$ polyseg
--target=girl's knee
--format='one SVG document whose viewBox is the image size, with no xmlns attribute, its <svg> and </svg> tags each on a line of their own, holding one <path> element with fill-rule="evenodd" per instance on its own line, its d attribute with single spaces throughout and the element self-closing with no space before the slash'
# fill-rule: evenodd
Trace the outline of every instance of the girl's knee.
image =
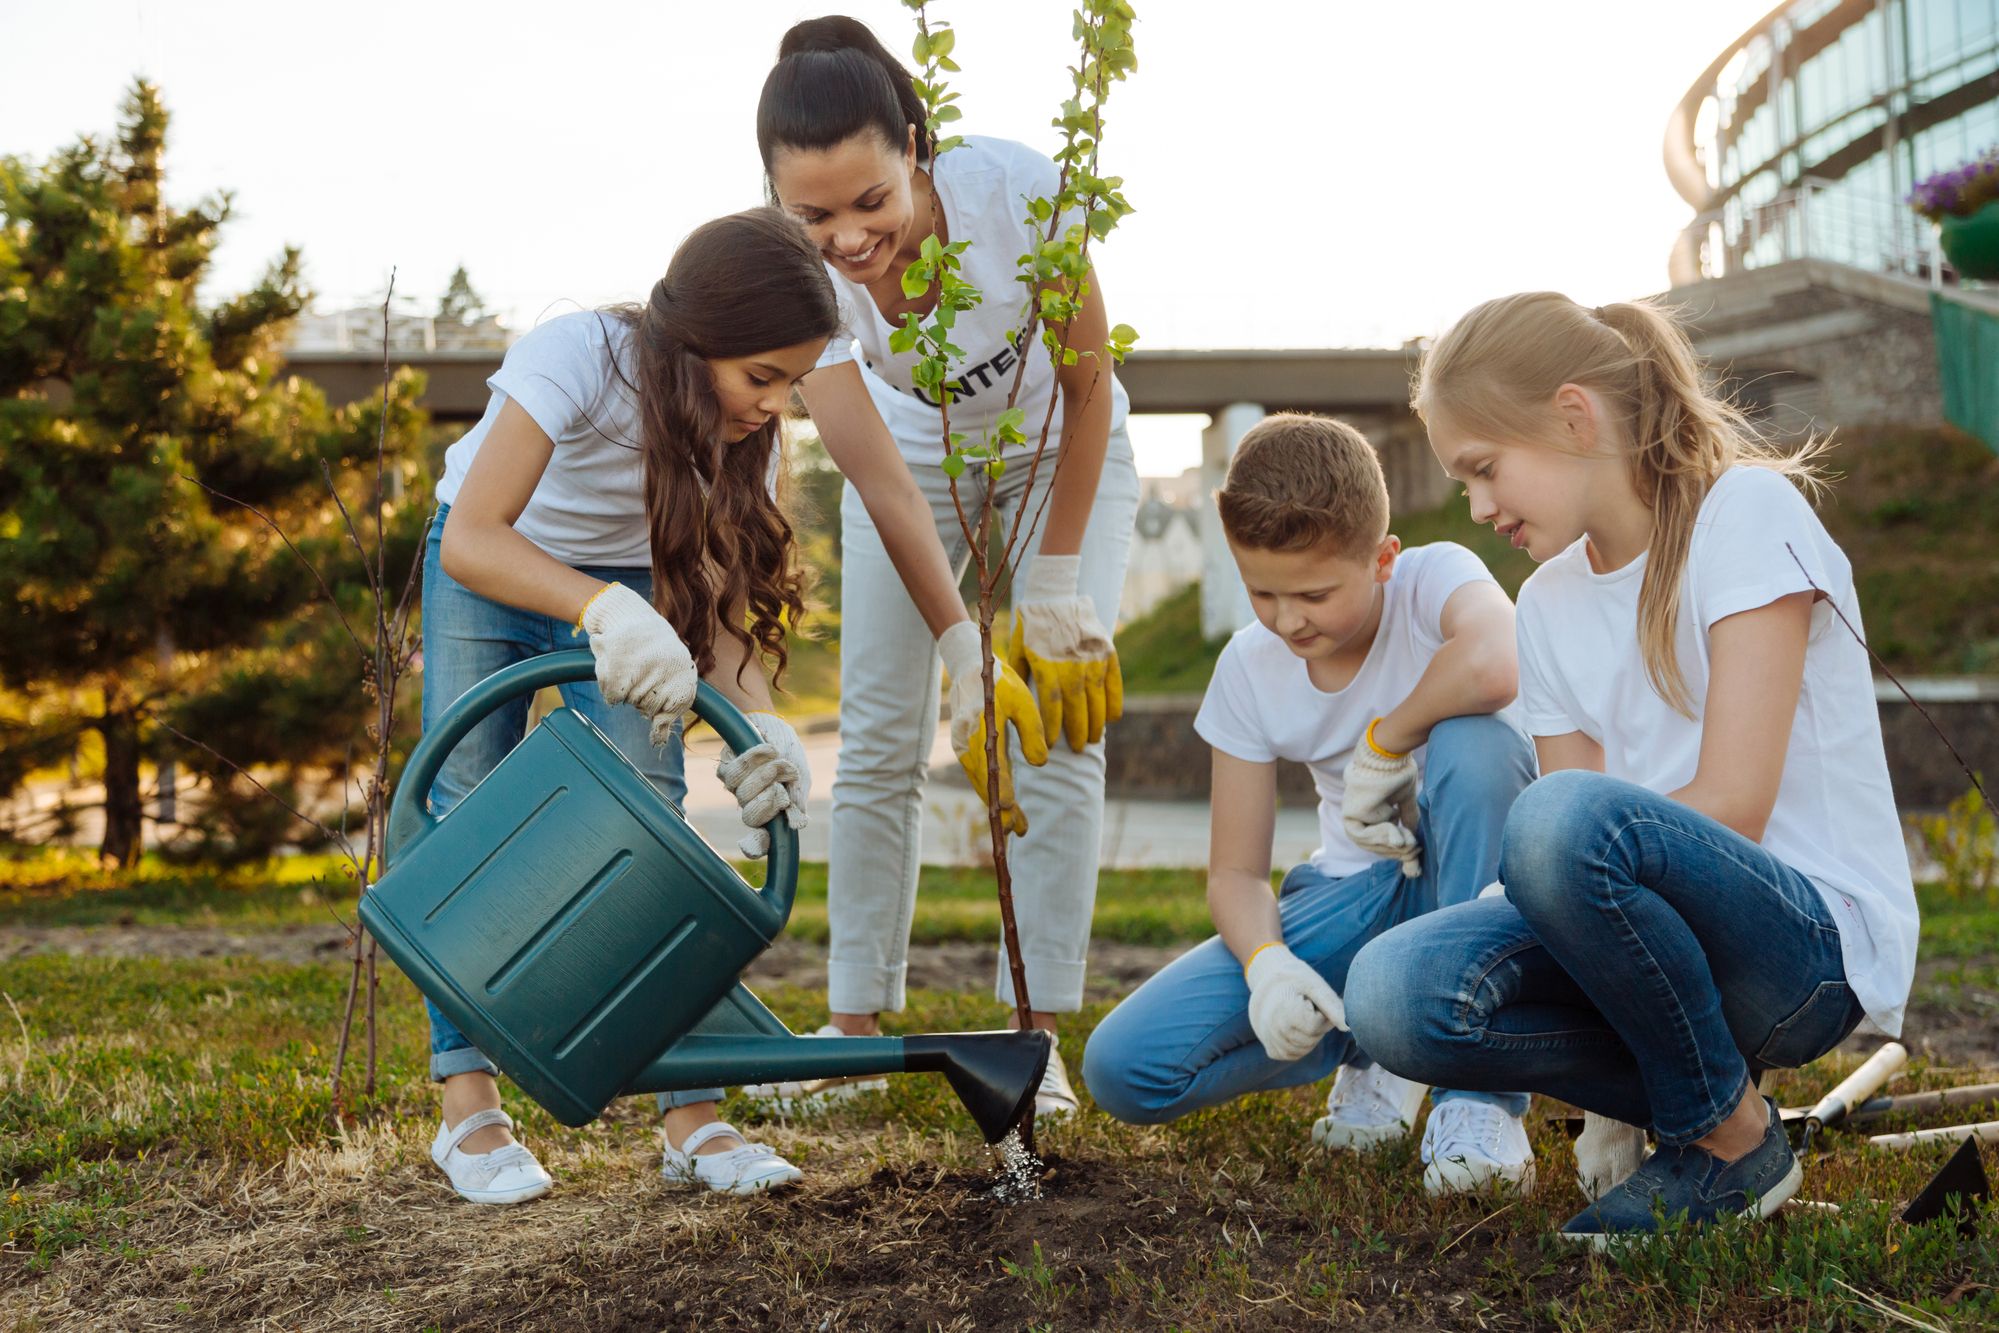
<svg viewBox="0 0 1999 1333">
<path fill-rule="evenodd" d="M 1562 770 L 1540 778 L 1525 789 L 1513 803 L 1504 826 L 1501 869 L 1509 897 L 1524 915 L 1532 916 L 1535 904 L 1549 893 L 1561 894 L 1567 872 L 1581 859 L 1586 861 L 1606 824 L 1604 804 L 1622 784 L 1590 770 Z"/>
</svg>

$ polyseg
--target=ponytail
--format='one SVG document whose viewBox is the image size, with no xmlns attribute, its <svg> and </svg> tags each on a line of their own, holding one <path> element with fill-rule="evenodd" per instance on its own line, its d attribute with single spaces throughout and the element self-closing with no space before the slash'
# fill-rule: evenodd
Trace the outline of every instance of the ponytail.
<svg viewBox="0 0 1999 1333">
<path fill-rule="evenodd" d="M 1818 440 L 1789 455 L 1764 440 L 1735 406 L 1706 388 L 1694 347 L 1667 309 L 1649 299 L 1586 309 L 1557 292 L 1534 292 L 1493 300 L 1474 308 L 1424 353 L 1411 402 L 1428 423 L 1442 415 L 1459 427 L 1506 441 L 1550 441 L 1554 398 L 1563 384 L 1578 384 L 1600 394 L 1624 450 L 1635 490 L 1652 511 L 1654 526 L 1638 602 L 1640 652 L 1653 690 L 1672 708 L 1691 719 L 1696 714 L 1675 647 L 1682 580 L 1699 509 L 1714 481 L 1738 463 L 1768 468 L 1810 487 L 1820 483 Z"/>
<path fill-rule="evenodd" d="M 781 39 L 777 60 L 762 89 L 756 121 L 759 152 L 768 175 L 777 149 L 826 150 L 862 132 L 875 132 L 895 153 L 902 153 L 914 127 L 918 160 L 929 160 L 934 142 L 925 127 L 926 113 L 909 73 L 863 23 L 849 17 L 834 15 L 796 23 Z"/>
</svg>

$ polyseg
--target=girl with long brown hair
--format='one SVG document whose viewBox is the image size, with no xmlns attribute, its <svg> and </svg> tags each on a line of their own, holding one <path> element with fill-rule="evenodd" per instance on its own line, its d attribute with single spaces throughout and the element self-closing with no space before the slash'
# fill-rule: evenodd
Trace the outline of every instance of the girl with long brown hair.
<svg viewBox="0 0 1999 1333">
<path fill-rule="evenodd" d="M 1919 918 L 1889 783 L 1866 647 L 1844 626 L 1862 624 L 1850 566 L 1798 487 L 1814 482 L 1813 448 L 1785 455 L 1707 387 L 1689 340 L 1664 309 L 1643 301 L 1587 309 L 1554 292 L 1491 301 L 1471 311 L 1425 354 L 1414 398 L 1443 467 L 1466 486 L 1472 512 L 1542 564 L 1518 597 L 1519 709 L 1544 774 L 1510 808 L 1492 896 L 1391 929 L 1361 951 L 1350 970 L 1346 1015 L 1366 1051 L 1400 1075 L 1462 1088 L 1529 1088 L 1592 1112 L 1584 1189 L 1595 1201 L 1561 1229 L 1564 1239 L 1600 1247 L 1654 1232 L 1662 1215 L 1699 1227 L 1732 1215 L 1767 1216 L 1798 1190 L 1803 1173 L 1756 1075 L 1817 1059 L 1861 1024 L 1897 1035 L 1912 978 Z M 1641 1165 L 1645 1127 L 1660 1145 Z"/>
<path fill-rule="evenodd" d="M 804 611 L 794 535 L 777 495 L 783 469 L 781 422 L 794 385 L 810 371 L 840 320 L 835 295 L 803 230 L 774 209 L 758 209 L 709 222 L 690 234 L 643 305 L 576 312 L 541 324 L 508 350 L 483 419 L 449 450 L 423 566 L 425 729 L 471 686 L 506 665 L 589 640 L 598 680 L 562 687 L 565 703 L 585 715 L 675 803 L 685 801 L 679 723 L 703 677 L 746 713 L 767 742 L 724 762 L 720 773 L 743 807 L 746 855 L 768 849 L 762 825 L 781 812 L 801 828 L 811 779 L 796 733 L 772 708 L 766 663 L 778 678 L 786 666 L 785 625 Z M 432 1005 L 432 1077 L 443 1084 L 443 1120 L 431 1153 L 461 1196 L 478 1203 L 511 1203 L 544 1194 L 552 1181 L 526 1147 L 512 1141 L 491 1063 Z M 666 1174 L 712 1189 L 744 1193 L 800 1180 L 798 1169 L 718 1120 L 716 1089 L 663 1095 Z M 456 804 L 524 735 L 526 699 L 491 714 L 452 753 L 430 793 L 437 814 Z"/>
</svg>

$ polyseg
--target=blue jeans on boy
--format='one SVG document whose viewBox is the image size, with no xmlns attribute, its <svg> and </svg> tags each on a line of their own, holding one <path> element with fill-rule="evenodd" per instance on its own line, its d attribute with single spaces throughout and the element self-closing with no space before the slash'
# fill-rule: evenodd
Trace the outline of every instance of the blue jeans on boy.
<svg viewBox="0 0 1999 1333">
<path fill-rule="evenodd" d="M 1462 1087 L 1524 1087 L 1627 1123 L 1651 1127 L 1661 1143 L 1679 1148 L 1705 1136 L 1733 1111 L 1754 1071 L 1803 1065 L 1842 1042 L 1863 1015 L 1846 982 L 1837 926 L 1814 884 L 1750 840 L 1671 798 L 1596 772 L 1567 770 L 1544 777 L 1518 798 L 1505 825 L 1501 868 L 1507 895 L 1400 925 L 1369 944 L 1354 962 L 1345 999 L 1354 1033 L 1383 1064 L 1408 1078 L 1449 1077 Z"/>
<path fill-rule="evenodd" d="M 424 638 L 422 719 L 425 732 L 471 687 L 500 669 L 545 654 L 588 645 L 573 624 L 487 599 L 452 579 L 441 566 L 441 537 L 450 506 L 440 505 L 428 533 L 423 574 L 422 626 Z M 594 680 L 559 686 L 564 704 L 582 714 L 641 770 L 676 807 L 684 802 L 683 754 L 678 735 L 664 748 L 651 745 L 648 721 L 631 706 L 608 706 Z M 442 766 L 428 798 L 431 812 L 442 817 L 499 763 L 525 735 L 530 699 L 523 695 L 491 713 L 460 742 Z M 464 1072 L 498 1072 L 490 1061 L 426 998 L 431 1034 L 431 1077 L 436 1081 Z M 622 583 L 649 599 L 652 573 L 646 568 L 598 567 L 581 570 L 595 578 Z M 721 1098 L 722 1089 L 660 1094 L 661 1109 Z"/>
<path fill-rule="evenodd" d="M 1535 777 L 1535 757 L 1529 741 L 1511 722 L 1498 716 L 1467 716 L 1437 723 L 1428 740 L 1418 829 L 1423 845 L 1423 874 L 1405 879 L 1400 861 L 1383 860 L 1354 875 L 1332 878 L 1304 863 L 1287 873 L 1278 892 L 1284 943 L 1340 993 L 1347 991 L 1349 968 L 1362 946 L 1399 923 L 1472 899 L 1496 877 L 1501 835 L 1510 805 Z M 1217 935 L 1183 955 L 1142 985 L 1099 1025 L 1087 1044 L 1081 1070 L 1092 1097 L 1107 1113 L 1129 1124 L 1160 1124 L 1256 1092 L 1315 1083 L 1345 1065 L 1370 1063 L 1353 1034 L 1331 1030 L 1311 1054 L 1290 1063 L 1268 1057 L 1250 1026 L 1244 967 Z M 1436 1090 L 1434 1101 L 1462 1098 L 1491 1102 L 1513 1115 L 1525 1114 L 1530 1099 L 1524 1092 Z"/>
</svg>

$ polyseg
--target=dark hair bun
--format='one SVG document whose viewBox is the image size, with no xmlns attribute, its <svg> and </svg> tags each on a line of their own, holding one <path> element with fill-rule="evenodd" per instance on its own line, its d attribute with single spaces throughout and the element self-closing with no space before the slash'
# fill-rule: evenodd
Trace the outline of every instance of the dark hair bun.
<svg viewBox="0 0 1999 1333">
<path fill-rule="evenodd" d="M 780 40 L 778 59 L 764 85 L 758 106 L 757 131 L 760 154 L 767 173 L 778 148 L 825 150 L 863 132 L 876 133 L 894 152 L 903 149 L 913 125 L 920 159 L 931 156 L 932 138 L 925 129 L 925 111 L 910 74 L 863 23 L 845 15 L 829 15 L 796 23 Z"/>
</svg>

